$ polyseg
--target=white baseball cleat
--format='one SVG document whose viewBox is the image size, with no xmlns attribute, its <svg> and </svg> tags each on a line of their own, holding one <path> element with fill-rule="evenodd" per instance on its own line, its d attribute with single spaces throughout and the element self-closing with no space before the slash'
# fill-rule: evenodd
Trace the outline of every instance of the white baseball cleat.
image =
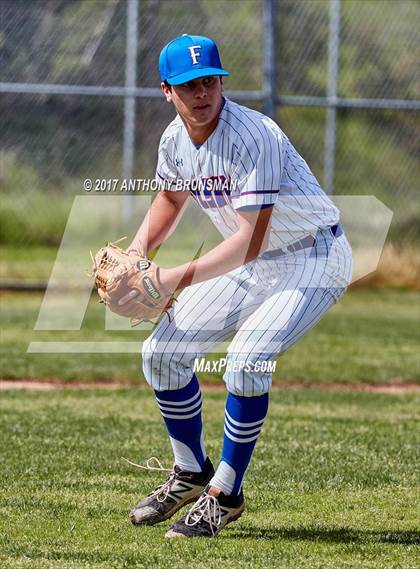
<svg viewBox="0 0 420 569">
<path fill-rule="evenodd" d="M 242 514 L 244 510 L 244 497 L 242 492 L 238 495 L 226 495 L 213 488 L 207 487 L 196 503 L 192 507 L 186 515 L 173 525 L 169 531 L 165 534 L 165 538 L 202 537 L 215 537 L 223 527 L 239 518 Z"/>
<path fill-rule="evenodd" d="M 214 474 L 214 469 L 211 461 L 207 458 L 203 467 L 203 471 L 199 473 L 183 471 L 176 464 L 171 473 L 165 482 L 154 490 L 138 503 L 130 513 L 129 518 L 132 523 L 136 525 L 144 524 L 147 525 L 153 525 L 159 523 L 168 519 L 172 516 L 185 505 L 195 501 L 199 497 Z"/>
</svg>

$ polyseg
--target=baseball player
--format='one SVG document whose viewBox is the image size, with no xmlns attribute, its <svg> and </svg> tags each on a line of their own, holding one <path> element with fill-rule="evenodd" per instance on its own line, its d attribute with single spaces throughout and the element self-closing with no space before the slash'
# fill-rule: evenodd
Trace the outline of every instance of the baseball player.
<svg viewBox="0 0 420 569">
<path fill-rule="evenodd" d="M 351 249 L 339 222 L 339 211 L 325 194 L 308 166 L 276 123 L 259 112 L 237 104 L 223 95 L 223 77 L 229 74 L 222 66 L 215 42 L 209 38 L 186 34 L 168 43 L 161 52 L 159 62 L 162 90 L 167 102 L 174 105 L 177 115 L 161 136 L 156 175 L 161 182 L 161 188 L 127 251 L 150 252 L 167 239 L 176 227 L 188 202 L 194 199 L 224 237 L 222 242 L 200 258 L 181 266 L 160 269 L 161 285 L 168 292 L 183 289 L 168 316 L 164 316 L 143 346 L 143 368 L 146 379 L 153 389 L 170 438 L 175 464 L 166 481 L 147 496 L 129 513 L 133 524 L 155 524 L 171 517 L 186 504 L 192 503 L 188 512 L 171 527 L 165 537 L 214 536 L 227 524 L 239 518 L 244 510 L 243 480 L 267 413 L 272 374 L 267 364 L 291 347 L 320 320 L 342 295 L 350 282 L 352 273 Z M 202 398 L 193 363 L 219 343 L 233 337 L 227 352 L 224 380 L 227 388 L 222 455 L 216 471 L 207 455 L 201 417 Z"/>
</svg>

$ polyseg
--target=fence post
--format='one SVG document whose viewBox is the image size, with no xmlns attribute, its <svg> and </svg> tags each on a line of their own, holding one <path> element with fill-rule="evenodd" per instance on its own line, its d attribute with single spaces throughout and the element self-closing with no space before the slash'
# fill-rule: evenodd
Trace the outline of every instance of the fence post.
<svg viewBox="0 0 420 569">
<path fill-rule="evenodd" d="M 337 112 L 338 90 L 339 60 L 340 38 L 340 22 L 341 0 L 330 0 L 329 9 L 329 33 L 328 56 L 328 70 L 327 93 L 328 107 L 326 112 L 325 135 L 324 158 L 324 184 L 327 194 L 334 194 L 335 161 L 336 149 L 336 118 Z"/>
<path fill-rule="evenodd" d="M 276 110 L 276 68 L 275 55 L 276 27 L 275 0 L 264 0 L 263 9 L 263 83 L 262 87 L 263 95 L 263 113 L 274 119 Z"/>
<path fill-rule="evenodd" d="M 133 90 L 136 86 L 137 54 L 138 42 L 138 22 L 139 0 L 127 0 L 126 23 L 126 56 L 125 79 L 125 87 Z M 136 105 L 136 99 L 135 94 L 125 94 L 124 101 L 124 125 L 123 148 L 123 178 L 127 180 L 131 179 L 133 175 L 134 165 L 135 141 Z M 132 215 L 132 205 L 133 197 L 130 193 L 123 196 L 122 219 L 124 224 L 130 222 Z"/>
</svg>

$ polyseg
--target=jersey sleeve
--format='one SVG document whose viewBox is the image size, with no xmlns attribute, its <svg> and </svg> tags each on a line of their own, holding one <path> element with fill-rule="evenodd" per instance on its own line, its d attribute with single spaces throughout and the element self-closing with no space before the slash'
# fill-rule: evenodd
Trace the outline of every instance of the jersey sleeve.
<svg viewBox="0 0 420 569">
<path fill-rule="evenodd" d="M 159 183 L 161 189 L 172 191 L 176 191 L 176 182 L 178 177 L 177 170 L 170 157 L 167 141 L 162 137 L 159 147 L 158 156 L 158 160 L 155 177 Z"/>
<path fill-rule="evenodd" d="M 261 209 L 275 204 L 279 193 L 282 173 L 283 154 L 282 131 L 269 119 L 258 124 L 258 128 L 242 141 L 238 147 L 238 152 L 236 168 L 232 180 L 233 184 L 231 195 L 233 207 L 238 210 L 244 210 Z"/>
</svg>

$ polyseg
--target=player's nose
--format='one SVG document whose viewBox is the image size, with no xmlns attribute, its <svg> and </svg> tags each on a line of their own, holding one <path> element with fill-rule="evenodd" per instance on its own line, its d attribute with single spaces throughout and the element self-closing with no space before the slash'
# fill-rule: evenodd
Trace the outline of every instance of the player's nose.
<svg viewBox="0 0 420 569">
<path fill-rule="evenodd" d="M 198 98 L 202 98 L 207 96 L 207 89 L 205 85 L 203 83 L 199 82 L 198 82 L 195 88 L 194 95 L 194 96 Z"/>
</svg>

